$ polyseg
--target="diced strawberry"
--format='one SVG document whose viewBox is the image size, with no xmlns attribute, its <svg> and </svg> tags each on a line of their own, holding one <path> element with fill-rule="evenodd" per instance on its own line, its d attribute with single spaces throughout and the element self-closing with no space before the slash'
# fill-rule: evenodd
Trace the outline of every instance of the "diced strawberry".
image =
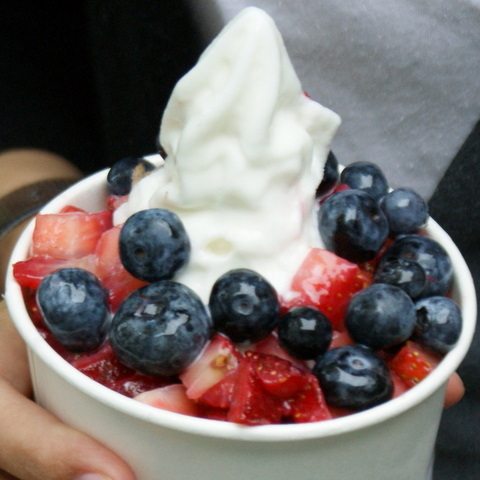
<svg viewBox="0 0 480 480">
<path fill-rule="evenodd" d="M 205 391 L 197 400 L 198 403 L 205 406 L 221 409 L 228 409 L 231 404 L 237 380 L 238 368 L 229 372 L 220 380 Z"/>
<path fill-rule="evenodd" d="M 332 335 L 332 339 L 329 348 L 330 349 L 336 348 L 342 346 L 348 345 L 352 345 L 355 343 L 353 339 L 351 337 L 347 330 L 340 332 L 336 330 L 333 330 Z"/>
<path fill-rule="evenodd" d="M 33 234 L 32 251 L 32 256 L 50 256 L 59 259 L 79 258 L 93 253 L 100 237 L 103 232 L 112 227 L 112 213 L 107 210 L 96 213 L 77 212 L 37 215 L 35 227 Z"/>
<path fill-rule="evenodd" d="M 70 267 L 81 268 L 96 274 L 96 257 L 93 255 L 88 255 L 84 257 L 67 260 L 56 259 L 50 256 L 41 255 L 31 257 L 24 261 L 16 262 L 13 266 L 13 274 L 19 285 L 33 289 L 37 289 L 44 277 L 49 274 L 62 268 Z"/>
<path fill-rule="evenodd" d="M 394 389 L 393 391 L 392 398 L 395 398 L 399 396 L 409 389 L 409 388 L 406 383 L 402 380 L 396 372 L 391 369 L 390 368 L 390 373 L 392 380 Z"/>
<path fill-rule="evenodd" d="M 281 421 L 285 410 L 283 405 L 286 401 L 270 394 L 264 389 L 260 380 L 257 374 L 255 364 L 245 357 L 240 363 L 238 369 L 237 382 L 227 418 L 231 422 L 248 425 L 252 425 L 275 424 Z"/>
<path fill-rule="evenodd" d="M 202 408 L 202 411 L 201 416 L 204 418 L 212 420 L 221 421 L 228 421 L 228 410 L 220 408 Z"/>
<path fill-rule="evenodd" d="M 147 283 L 133 276 L 124 268 L 119 256 L 119 238 L 121 230 L 121 226 L 115 226 L 104 232 L 101 236 L 96 246 L 95 253 L 97 260 L 97 275 L 103 285 L 109 292 L 109 301 L 112 311 L 116 311 L 123 299 L 135 290 Z"/>
<path fill-rule="evenodd" d="M 241 355 L 234 345 L 229 339 L 222 335 L 217 334 L 209 343 L 198 358 L 181 373 L 180 379 L 187 389 L 187 396 L 194 400 L 199 399 L 206 391 L 219 382 L 229 373 L 237 369 Z"/>
<path fill-rule="evenodd" d="M 172 384 L 173 382 L 172 378 L 168 377 L 154 376 L 145 375 L 138 373 L 134 373 L 133 375 L 120 379 L 106 385 L 109 388 L 119 393 L 128 397 L 133 398 L 145 392 L 166 386 Z"/>
<path fill-rule="evenodd" d="M 315 376 L 311 374 L 306 374 L 307 384 L 303 389 L 295 394 L 289 401 L 291 410 L 290 417 L 294 423 L 298 423 L 313 422 L 327 420 L 333 418 L 326 403 L 323 393 Z"/>
<path fill-rule="evenodd" d="M 282 398 L 287 398 L 292 396 L 307 386 L 309 381 L 307 373 L 297 368 L 291 363 L 276 356 L 249 351 L 244 354 L 253 364 L 257 375 L 261 382 L 264 389 L 272 395 Z"/>
<path fill-rule="evenodd" d="M 349 190 L 350 188 L 347 184 L 343 183 L 337 183 L 334 188 L 325 195 L 320 198 L 320 204 L 324 203 L 327 198 L 336 193 L 338 193 L 342 191 Z"/>
<path fill-rule="evenodd" d="M 305 363 L 302 361 L 294 358 L 280 346 L 277 334 L 273 332 L 264 339 L 252 346 L 252 350 L 259 353 L 271 355 L 284 359 L 301 369 L 305 369 L 306 367 Z"/>
<path fill-rule="evenodd" d="M 95 352 L 88 354 L 81 354 L 70 363 L 80 371 L 89 377 L 103 385 L 107 386 L 117 381 L 128 377 L 134 374 L 134 371 L 120 362 L 114 353 L 108 341 Z"/>
<path fill-rule="evenodd" d="M 389 366 L 403 381 L 410 388 L 414 386 L 424 379 L 438 364 L 440 360 L 436 357 L 412 341 L 408 341 L 388 363 Z"/>
<path fill-rule="evenodd" d="M 339 257 L 333 253 L 319 248 L 314 248 L 309 253 L 292 280 L 291 291 L 282 301 L 282 307 L 284 311 L 296 306 L 304 305 L 317 307 L 330 321 L 334 329 L 340 331 L 344 331 L 344 317 L 346 308 L 351 297 L 356 293 L 372 283 L 372 277 L 357 265 Z"/>
<path fill-rule="evenodd" d="M 109 195 L 107 199 L 107 209 L 113 211 L 117 209 L 128 200 L 128 195 L 121 196 L 117 195 Z"/>
<path fill-rule="evenodd" d="M 200 411 L 196 403 L 188 398 L 185 391 L 185 387 L 181 384 L 173 384 L 145 392 L 135 397 L 135 400 L 162 409 L 177 413 L 194 416 L 199 416 Z"/>
<path fill-rule="evenodd" d="M 77 212 L 87 213 L 86 210 L 85 210 L 73 205 L 66 205 L 66 206 L 62 208 L 59 212 L 60 213 L 70 213 Z"/>
</svg>

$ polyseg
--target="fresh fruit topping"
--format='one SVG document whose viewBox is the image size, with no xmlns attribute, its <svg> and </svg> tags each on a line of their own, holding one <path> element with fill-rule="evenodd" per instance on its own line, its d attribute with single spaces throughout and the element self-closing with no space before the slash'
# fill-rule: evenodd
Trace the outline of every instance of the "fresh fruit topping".
<svg viewBox="0 0 480 480">
<path fill-rule="evenodd" d="M 45 323 L 57 340 L 68 350 L 80 352 L 90 351 L 99 347 L 106 337 L 109 316 L 106 291 L 94 275 L 82 269 L 66 268 L 57 271 L 47 276 L 40 285 L 37 294 L 37 301 Z"/>
<path fill-rule="evenodd" d="M 348 260 L 356 263 L 368 261 L 375 257 L 384 244 L 389 232 L 387 219 L 374 199 L 362 190 L 350 189 L 329 196 L 318 211 L 318 219 L 319 231 L 327 249 Z"/>
<path fill-rule="evenodd" d="M 380 201 L 380 206 L 386 217 L 389 225 L 390 234 L 394 236 L 402 234 L 416 233 L 422 227 L 426 224 L 429 216 L 427 203 L 417 192 L 409 188 L 398 188 L 385 195 Z"/>
<path fill-rule="evenodd" d="M 399 287 L 413 299 L 421 297 L 425 289 L 427 280 L 426 274 L 424 269 L 418 262 L 404 258 L 397 258 L 390 261 L 384 261 L 376 270 L 374 274 L 374 283 L 385 283 Z"/>
<path fill-rule="evenodd" d="M 438 358 L 429 353 L 419 345 L 409 340 L 388 363 L 390 367 L 405 383 L 409 388 L 413 387 L 425 378 L 436 366 L 439 362 Z"/>
<path fill-rule="evenodd" d="M 281 346 L 292 356 L 303 360 L 314 359 L 325 352 L 329 347 L 332 337 L 332 327 L 330 321 L 321 311 L 314 307 L 308 306 L 294 307 L 285 313 L 280 319 L 278 326 L 278 337 Z"/>
<path fill-rule="evenodd" d="M 156 167 L 153 164 L 142 158 L 134 157 L 127 157 L 115 162 L 107 174 L 107 184 L 110 191 L 113 195 L 123 196 L 130 193 L 133 183 L 143 177 L 147 173 L 151 171 Z"/>
<path fill-rule="evenodd" d="M 96 213 L 75 212 L 52 214 L 39 214 L 36 218 L 35 228 L 33 233 L 32 252 L 32 256 L 50 256 L 57 259 L 64 259 L 79 258 L 91 254 L 95 251 L 96 244 L 103 232 L 112 227 L 112 213 L 108 210 Z"/>
<path fill-rule="evenodd" d="M 146 285 L 146 282 L 135 277 L 126 270 L 119 258 L 119 238 L 121 230 L 121 226 L 116 226 L 103 233 L 98 242 L 95 251 L 95 255 L 97 260 L 96 271 L 97 276 L 109 293 L 109 301 L 112 312 L 115 312 L 122 301 L 125 298 L 136 289 Z"/>
<path fill-rule="evenodd" d="M 187 396 L 192 399 L 197 400 L 209 389 L 221 381 L 228 374 L 236 371 L 241 355 L 230 339 L 217 333 L 210 341 L 201 353 L 180 375 L 180 379 L 187 389 Z"/>
<path fill-rule="evenodd" d="M 414 340 L 435 353 L 446 354 L 454 347 L 460 336 L 462 325 L 462 317 L 461 312 L 457 304 L 450 298 L 438 296 L 424 298 L 415 303 L 416 315 L 416 326 L 413 338 Z"/>
<path fill-rule="evenodd" d="M 403 290 L 398 287 L 386 284 L 373 284 L 355 295 L 351 300 L 346 311 L 345 323 L 348 331 L 356 342 L 370 347 L 374 349 L 386 349 L 404 342 L 410 337 L 414 330 L 416 318 L 414 305 L 412 300 Z"/>
<path fill-rule="evenodd" d="M 332 418 L 331 412 L 326 403 L 324 395 L 319 385 L 317 378 L 312 374 L 306 374 L 307 386 L 302 390 L 296 393 L 288 402 L 291 408 L 290 415 L 291 420 L 295 423 L 303 423 L 321 421 L 327 420 Z"/>
<path fill-rule="evenodd" d="M 248 351 L 244 354 L 254 365 L 256 374 L 260 380 L 264 389 L 271 394 L 277 397 L 284 398 L 288 398 L 307 387 L 308 381 L 306 372 L 301 370 L 286 360 L 280 358 L 272 355 L 263 354 L 256 352 Z"/>
<path fill-rule="evenodd" d="M 428 296 L 445 295 L 449 292 L 453 279 L 453 268 L 452 263 L 446 251 L 439 243 L 432 239 L 423 235 L 415 234 L 398 237 L 386 250 L 380 259 L 379 268 L 381 269 L 385 263 L 401 258 L 419 263 L 425 271 L 427 278 L 427 284 L 421 296 Z"/>
<path fill-rule="evenodd" d="M 130 376 L 121 378 L 113 382 L 106 385 L 109 388 L 114 391 L 130 398 L 133 398 L 142 393 L 176 383 L 172 377 L 154 376 L 145 375 L 138 373 L 134 373 Z"/>
<path fill-rule="evenodd" d="M 324 168 L 323 177 L 320 183 L 317 188 L 316 193 L 316 198 L 322 197 L 333 189 L 338 182 L 340 177 L 338 160 L 331 150 L 327 157 Z"/>
<path fill-rule="evenodd" d="M 149 282 L 173 278 L 174 274 L 187 263 L 190 253 L 190 242 L 182 222 L 176 214 L 168 210 L 155 208 L 140 211 L 129 217 L 123 226 L 120 235 L 120 258 L 126 270 L 139 279 Z"/>
<path fill-rule="evenodd" d="M 227 416 L 228 420 L 232 422 L 248 425 L 259 425 L 280 423 L 284 415 L 284 399 L 269 394 L 263 387 L 262 383 L 257 374 L 255 363 L 246 358 L 239 365 L 234 395 Z"/>
<path fill-rule="evenodd" d="M 250 342 L 256 342 L 264 338 L 271 333 L 277 324 L 280 313 L 280 306 L 276 291 L 267 280 L 254 271 L 246 269 L 236 269 L 228 272 L 220 277 L 213 285 L 209 301 L 209 306 L 215 330 L 226 335 L 235 343 Z"/>
<path fill-rule="evenodd" d="M 184 386 L 180 384 L 173 384 L 142 393 L 134 398 L 135 400 L 157 408 L 159 408 L 173 412 L 193 416 L 199 416 L 200 412 L 198 405 L 187 397 Z"/>
<path fill-rule="evenodd" d="M 330 321 L 334 329 L 340 331 L 344 330 L 344 317 L 346 308 L 352 296 L 359 291 L 371 284 L 371 277 L 356 265 L 326 250 L 314 248 L 309 253 L 294 276 L 288 296 L 282 299 L 282 306 L 284 311 L 296 306 L 312 306 L 318 308 Z"/>
<path fill-rule="evenodd" d="M 325 396 L 328 405 L 355 410 L 363 410 L 380 404 L 390 399 L 393 392 L 393 383 L 387 365 L 377 354 L 367 347 L 362 345 L 352 345 L 329 350 L 317 360 L 312 373 L 318 378 L 320 386 Z"/>
<path fill-rule="evenodd" d="M 175 282 L 164 280 L 140 288 L 126 298 L 113 317 L 109 332 L 110 341 L 115 352 L 121 362 L 144 374 L 169 376 L 178 374 L 194 360 L 203 349 L 210 336 L 211 321 L 207 311 L 201 300 L 190 288 Z"/>
<path fill-rule="evenodd" d="M 363 161 L 359 161 L 350 164 L 343 169 L 340 176 L 340 182 L 348 185 L 353 189 L 359 189 L 367 193 L 377 201 L 385 195 L 388 191 L 388 183 L 385 176 L 380 168 L 374 163 Z"/>
</svg>

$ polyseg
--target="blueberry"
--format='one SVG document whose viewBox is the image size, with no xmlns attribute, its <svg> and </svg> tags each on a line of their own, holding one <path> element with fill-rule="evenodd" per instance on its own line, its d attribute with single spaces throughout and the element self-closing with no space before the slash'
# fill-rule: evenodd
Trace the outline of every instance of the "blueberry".
<svg viewBox="0 0 480 480">
<path fill-rule="evenodd" d="M 409 234 L 397 238 L 386 250 L 382 256 L 379 263 L 378 268 L 383 268 L 384 263 L 400 258 L 418 262 L 425 271 L 427 278 L 426 286 L 422 294 L 422 297 L 439 295 L 442 296 L 447 294 L 451 286 L 453 278 L 453 267 L 450 259 L 446 251 L 439 243 L 432 239 L 423 235 L 415 234 Z"/>
<path fill-rule="evenodd" d="M 76 268 L 63 268 L 45 277 L 42 281 L 37 291 L 37 302 L 45 323 L 53 335 L 66 349 L 76 352 L 84 352 L 91 351 L 99 347 L 105 339 L 108 326 L 109 316 L 107 293 L 98 280 L 92 273 Z"/>
<path fill-rule="evenodd" d="M 378 200 L 386 194 L 387 194 L 389 187 L 385 176 L 380 168 L 372 162 L 360 161 L 359 162 L 355 162 L 345 167 L 340 176 L 340 182 L 348 185 L 352 189 L 360 189 L 371 195 L 376 200 Z"/>
<path fill-rule="evenodd" d="M 332 406 L 354 410 L 364 410 L 382 403 L 390 399 L 393 393 L 393 384 L 387 364 L 374 352 L 368 347 L 361 345 L 354 345 L 335 348 L 328 351 L 318 358 L 313 369 L 313 373 L 318 379 L 327 403 Z"/>
<path fill-rule="evenodd" d="M 323 177 L 320 183 L 317 188 L 316 193 L 316 199 L 324 195 L 330 191 L 338 182 L 340 176 L 338 168 L 338 160 L 331 150 L 327 157 L 324 168 Z"/>
<path fill-rule="evenodd" d="M 392 191 L 383 197 L 380 202 L 380 206 L 388 221 L 391 235 L 393 236 L 401 234 L 416 233 L 421 227 L 425 225 L 428 219 L 428 206 L 424 199 L 414 190 L 407 188 L 399 188 Z"/>
<path fill-rule="evenodd" d="M 423 293 L 425 289 L 427 280 L 425 270 L 418 262 L 404 258 L 397 258 L 383 262 L 376 270 L 374 274 L 374 283 L 385 283 L 399 287 L 413 299 L 419 298 Z"/>
<path fill-rule="evenodd" d="M 355 341 L 375 349 L 388 348 L 399 344 L 407 340 L 413 332 L 416 318 L 414 305 L 412 300 L 403 290 L 398 287 L 386 284 L 373 284 L 353 296 L 348 305 L 345 316 L 345 322 L 347 330 Z"/>
<path fill-rule="evenodd" d="M 211 334 L 211 321 L 208 311 L 198 296 L 186 286 L 169 280 L 163 280 L 140 288 L 128 296 L 122 303 L 113 318 L 109 331 L 110 341 L 113 349 L 120 361 L 131 368 L 147 375 L 156 375 L 169 376 L 178 374 L 194 360 L 204 347 Z"/>
<path fill-rule="evenodd" d="M 462 321 L 462 317 L 461 312 L 457 304 L 449 298 L 441 296 L 434 296 L 419 300 L 415 303 L 416 315 L 416 326 L 413 339 L 433 351 L 440 354 L 445 354 L 451 350 L 455 345 L 461 333 Z"/>
<path fill-rule="evenodd" d="M 214 326 L 217 331 L 226 335 L 234 342 L 240 343 L 247 342 L 253 343 L 265 338 L 276 327 L 280 313 L 280 307 L 277 293 L 268 281 L 256 272 L 246 269 L 234 269 L 221 276 L 213 285 L 209 301 L 209 306 Z"/>
<path fill-rule="evenodd" d="M 319 231 L 327 249 L 341 257 L 353 262 L 364 262 L 373 259 L 382 247 L 388 235 L 388 223 L 383 213 L 373 198 L 363 191 L 354 189 L 336 193 L 327 198 L 318 212 L 318 221 Z"/>
<path fill-rule="evenodd" d="M 127 157 L 115 162 L 107 174 L 107 185 L 111 193 L 115 195 L 127 195 L 131 190 L 133 181 L 137 174 L 140 178 L 142 176 L 147 172 L 152 171 L 155 167 L 153 164 L 142 158 L 134 157 Z"/>
<path fill-rule="evenodd" d="M 281 317 L 278 324 L 278 336 L 280 344 L 289 354 L 296 358 L 304 360 L 310 359 L 314 359 L 325 352 L 331 343 L 332 335 L 332 327 L 327 317 L 316 308 L 306 306 L 304 307 L 294 307 Z"/>
<path fill-rule="evenodd" d="M 119 252 L 121 261 L 126 270 L 136 277 L 149 282 L 173 278 L 176 272 L 188 262 L 191 247 L 187 233 L 179 217 L 171 211 L 163 209 L 149 209 L 137 212 L 127 219 L 121 230 L 119 242 Z"/>
</svg>

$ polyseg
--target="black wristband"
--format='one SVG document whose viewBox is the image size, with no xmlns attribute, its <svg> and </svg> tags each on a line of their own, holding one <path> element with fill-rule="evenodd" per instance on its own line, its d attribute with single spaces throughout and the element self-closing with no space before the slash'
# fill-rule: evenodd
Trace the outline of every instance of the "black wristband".
<svg viewBox="0 0 480 480">
<path fill-rule="evenodd" d="M 28 218 L 34 215 L 50 200 L 74 183 L 75 179 L 49 179 L 21 187 L 0 199 L 0 238 Z"/>
</svg>

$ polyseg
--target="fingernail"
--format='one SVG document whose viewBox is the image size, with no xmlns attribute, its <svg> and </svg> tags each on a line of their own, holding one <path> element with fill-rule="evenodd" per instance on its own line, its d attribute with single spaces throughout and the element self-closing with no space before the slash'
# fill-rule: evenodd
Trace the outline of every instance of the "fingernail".
<svg viewBox="0 0 480 480">
<path fill-rule="evenodd" d="M 110 478 L 100 474 L 96 473 L 86 473 L 88 474 L 84 474 L 79 477 L 76 478 L 76 480 L 111 480 Z"/>
</svg>

